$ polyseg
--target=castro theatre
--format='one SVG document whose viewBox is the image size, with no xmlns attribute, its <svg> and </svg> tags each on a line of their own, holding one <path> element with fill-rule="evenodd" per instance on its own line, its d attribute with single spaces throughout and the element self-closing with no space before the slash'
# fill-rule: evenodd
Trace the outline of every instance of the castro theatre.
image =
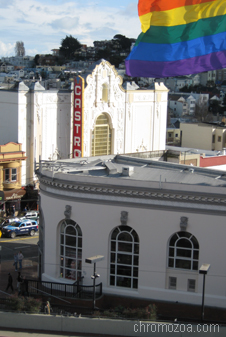
<svg viewBox="0 0 226 337">
<path fill-rule="evenodd" d="M 93 65 L 93 67 L 71 82 L 70 86 L 64 87 L 49 88 L 44 82 L 32 82 L 32 84 L 21 82 L 12 90 L 5 89 L 0 91 L 0 109 L 7 112 L 8 119 L 1 121 L 0 144 L 11 142 L 22 144 L 22 151 L 26 152 L 27 160 L 21 166 L 22 185 L 30 184 L 35 179 L 34 170 L 34 163 L 40 160 L 49 160 L 66 159 L 74 157 L 86 157 L 104 155 L 130 153 L 146 151 L 161 151 L 165 149 L 168 89 L 162 84 L 155 83 L 152 89 L 141 90 L 138 86 L 129 86 L 137 89 L 131 90 L 125 89 L 122 84 L 122 77 L 118 75 L 115 67 L 105 60 L 101 60 Z M 17 121 L 12 124 L 7 123 L 11 119 Z"/>
<path fill-rule="evenodd" d="M 74 84 L 74 97 L 71 140 L 72 138 L 72 157 L 83 157 L 114 154 L 131 153 L 147 151 L 161 151 L 165 149 L 167 107 L 168 89 L 162 84 L 154 83 L 153 90 L 125 90 L 122 86 L 122 79 L 118 74 L 114 66 L 102 59 L 95 67 L 85 80 L 81 77 L 76 78 Z"/>
</svg>

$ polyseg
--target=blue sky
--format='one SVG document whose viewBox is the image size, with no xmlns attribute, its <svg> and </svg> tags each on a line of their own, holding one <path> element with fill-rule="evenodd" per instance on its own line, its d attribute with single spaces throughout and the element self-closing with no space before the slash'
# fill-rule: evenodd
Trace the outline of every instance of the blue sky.
<svg viewBox="0 0 226 337">
<path fill-rule="evenodd" d="M 81 44 L 93 45 L 93 41 L 98 40 L 112 39 L 117 34 L 121 34 L 131 38 L 137 38 L 141 30 L 137 9 L 138 0 L 46 0 L 0 0 L 0 57 L 5 56 L 15 56 L 14 48 L 16 41 L 23 41 L 27 55 L 33 56 L 40 53 L 51 53 L 51 49 L 55 49 L 60 47 L 62 39 L 67 35 L 71 35 L 79 40 Z"/>
</svg>

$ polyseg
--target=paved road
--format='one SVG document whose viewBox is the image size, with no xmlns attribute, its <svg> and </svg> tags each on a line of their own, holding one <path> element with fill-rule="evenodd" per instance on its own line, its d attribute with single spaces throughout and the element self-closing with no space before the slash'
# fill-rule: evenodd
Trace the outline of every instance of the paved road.
<svg viewBox="0 0 226 337">
<path fill-rule="evenodd" d="M 38 254 L 38 248 L 37 243 L 39 239 L 39 235 L 31 237 L 32 236 L 19 236 L 14 239 L 8 238 L 0 238 L 0 249 L 1 260 L 2 262 L 7 260 L 8 261 L 12 260 L 13 261 L 14 254 L 15 252 L 19 252 L 20 249 L 26 259 L 31 259 L 36 258 L 37 260 Z"/>
</svg>

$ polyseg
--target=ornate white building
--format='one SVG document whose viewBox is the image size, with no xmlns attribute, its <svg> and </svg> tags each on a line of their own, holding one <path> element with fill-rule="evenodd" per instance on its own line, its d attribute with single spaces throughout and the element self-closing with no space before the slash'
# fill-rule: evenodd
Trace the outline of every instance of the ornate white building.
<svg viewBox="0 0 226 337">
<path fill-rule="evenodd" d="M 122 86 L 122 79 L 117 73 L 114 67 L 106 61 L 102 60 L 95 68 L 92 73 L 86 78 L 87 85 L 85 89 L 84 110 L 84 156 L 128 153 L 146 151 L 159 151 L 165 149 L 167 106 L 168 90 L 164 85 L 156 83 L 152 90 L 125 90 Z"/>
<path fill-rule="evenodd" d="M 122 87 L 122 79 L 117 73 L 114 66 L 102 59 L 89 73 L 83 75 L 85 80 L 84 99 L 83 134 L 83 157 L 102 155 L 128 153 L 146 151 L 161 151 L 165 149 L 167 108 L 168 89 L 162 84 L 155 83 L 153 89 L 147 90 L 127 90 Z M 17 87 L 9 89 L 5 88 L 0 90 L 0 112 L 1 116 L 0 133 L 0 144 L 11 142 L 22 143 L 22 148 L 28 158 L 22 169 L 22 185 L 32 183 L 34 176 L 34 162 L 38 162 L 39 158 L 46 160 L 67 159 L 72 157 L 73 139 L 73 103 L 74 99 L 73 88 L 63 89 L 57 83 L 56 88 L 45 88 L 44 83 L 34 82 L 27 84 L 20 82 Z"/>
</svg>

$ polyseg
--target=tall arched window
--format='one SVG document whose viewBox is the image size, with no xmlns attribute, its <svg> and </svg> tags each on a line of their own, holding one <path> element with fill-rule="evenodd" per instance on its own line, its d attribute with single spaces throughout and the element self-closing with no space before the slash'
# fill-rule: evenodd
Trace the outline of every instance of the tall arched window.
<svg viewBox="0 0 226 337">
<path fill-rule="evenodd" d="M 199 250 L 199 245 L 198 241 L 195 236 L 190 233 L 183 231 L 181 231 L 176 233 L 170 238 L 168 252 L 168 267 L 182 269 L 194 270 L 198 270 Z"/>
<path fill-rule="evenodd" d="M 110 285 L 136 289 L 138 288 L 138 277 L 139 255 L 139 238 L 136 232 L 131 227 L 127 226 L 120 226 L 115 228 L 111 236 L 110 266 Z"/>
<path fill-rule="evenodd" d="M 106 83 L 102 85 L 102 101 L 107 103 L 108 101 L 108 83 L 107 85 Z"/>
<path fill-rule="evenodd" d="M 80 226 L 77 223 L 70 219 L 66 219 L 61 223 L 60 230 L 60 272 L 62 277 L 67 279 L 78 280 L 81 278 L 82 264 L 82 234 Z"/>
<path fill-rule="evenodd" d="M 94 129 L 92 133 L 92 156 L 107 155 L 111 154 L 112 140 L 111 142 L 112 136 L 112 131 L 110 127 L 108 116 L 104 113 L 103 113 L 97 118 L 96 123 Z"/>
</svg>

